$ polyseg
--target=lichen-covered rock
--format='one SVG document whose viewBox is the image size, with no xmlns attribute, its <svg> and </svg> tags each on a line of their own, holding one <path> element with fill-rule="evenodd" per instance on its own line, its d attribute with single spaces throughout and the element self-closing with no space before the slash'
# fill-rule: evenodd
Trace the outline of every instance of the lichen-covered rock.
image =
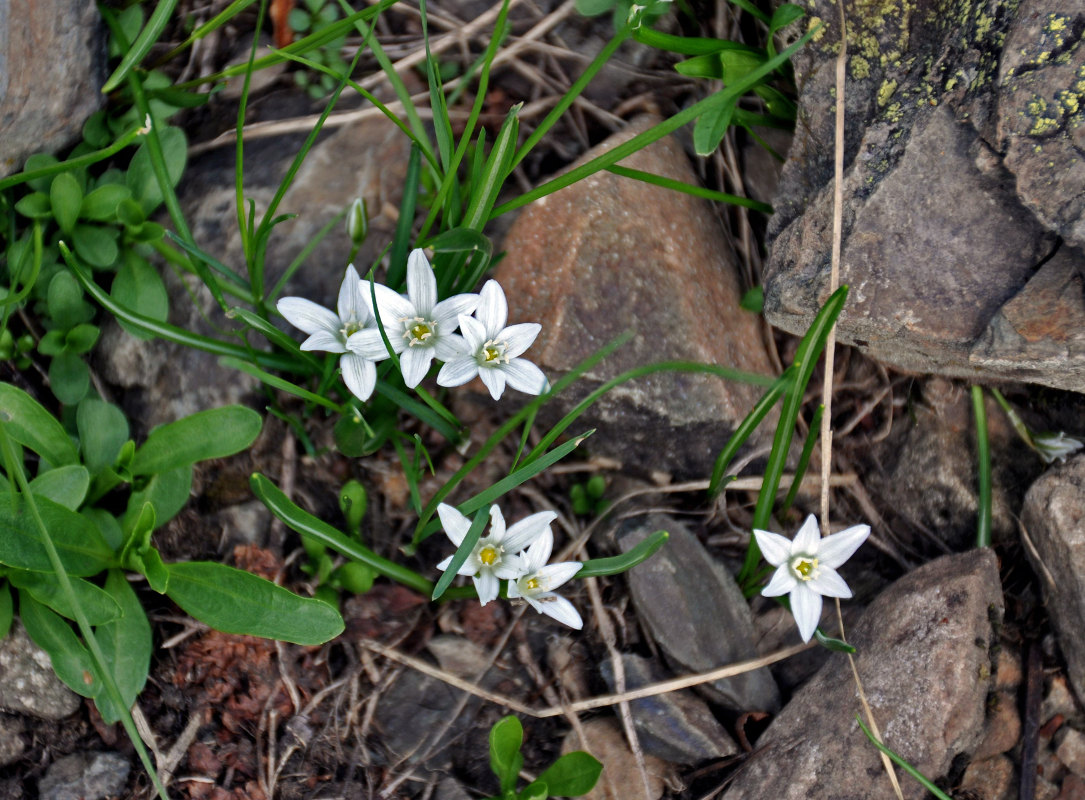
<svg viewBox="0 0 1085 800">
<path fill-rule="evenodd" d="M 15 623 L 7 637 L 0 641 L 0 709 L 26 714 L 44 719 L 59 720 L 75 712 L 79 708 L 80 698 L 59 680 L 53 671 L 49 655 L 32 641 L 21 624 Z"/>
<path fill-rule="evenodd" d="M 857 649 L 856 664 L 868 700 L 887 744 L 932 780 L 944 776 L 958 754 L 970 754 L 981 741 L 992 672 L 992 650 L 997 641 L 996 627 L 1001 623 L 1003 604 L 996 557 L 988 548 L 940 558 L 906 575 L 877 596 L 847 636 Z M 757 743 L 756 749 L 724 796 L 725 800 L 772 798 L 783 800 L 832 797 L 836 800 L 887 800 L 896 796 L 883 772 L 878 752 L 855 723 L 862 707 L 846 656 L 837 654 L 795 695 Z M 905 798 L 920 800 L 927 792 L 915 781 L 901 780 Z"/>
<path fill-rule="evenodd" d="M 706 201 L 603 171 L 528 206 L 510 229 L 504 244 L 507 255 L 496 271 L 510 301 L 510 319 L 542 323 L 542 332 L 528 355 L 554 380 L 624 332 L 634 337 L 544 408 L 543 414 L 558 419 L 590 391 L 626 370 L 670 359 L 716 364 L 769 376 L 772 370 L 755 316 L 739 307 L 741 288 L 731 252 Z M 762 388 L 687 372 L 656 373 L 616 387 L 592 406 L 577 427 L 599 429 L 586 446 L 642 474 L 656 471 L 685 476 L 706 476 L 729 435 L 761 396 Z M 665 176 L 688 184 L 697 183 L 684 152 L 669 136 L 620 162 L 623 166 Z M 580 163 L 620 144 L 659 120 L 643 117 L 584 156 Z"/>
<path fill-rule="evenodd" d="M 1085 456 L 1078 455 L 1066 463 L 1045 473 L 1030 488 L 1026 496 L 1022 516 L 1022 528 L 1034 548 L 1026 548 L 1042 585 L 1047 607 L 1058 636 L 1059 644 L 1066 659 L 1068 677 L 1079 697 L 1085 696 L 1085 641 L 1081 634 L 1081 622 L 1085 615 Z"/>
<path fill-rule="evenodd" d="M 895 367 L 971 378 L 1012 378 L 1085 392 L 1085 351 L 1078 322 L 1085 314 L 1081 285 L 1085 166 L 1080 142 L 1085 135 L 1085 48 L 1080 43 L 1083 18 L 1056 8 L 1056 0 L 995 4 L 972 0 L 947 8 L 930 0 L 886 0 L 876 4 L 844 3 L 849 27 L 841 281 L 852 289 L 837 329 L 840 339 Z M 835 58 L 839 40 L 838 9 L 827 0 L 816 0 L 810 13 L 827 28 L 794 59 L 800 94 L 800 123 L 784 170 L 768 234 L 770 254 L 765 271 L 766 318 L 792 333 L 803 333 L 828 293 L 831 242 Z M 1064 262 L 1033 277 L 1056 251 Z"/>
</svg>

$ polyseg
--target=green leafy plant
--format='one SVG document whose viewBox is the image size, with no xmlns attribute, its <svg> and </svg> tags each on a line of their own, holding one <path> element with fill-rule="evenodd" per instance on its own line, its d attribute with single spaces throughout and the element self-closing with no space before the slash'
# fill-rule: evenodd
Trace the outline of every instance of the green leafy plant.
<svg viewBox="0 0 1085 800">
<path fill-rule="evenodd" d="M 334 75 L 348 75 L 349 66 L 340 54 L 345 42 L 345 35 L 339 35 L 324 42 L 321 47 L 308 52 L 308 57 L 327 71 L 315 71 L 299 70 L 294 73 L 295 82 L 314 99 L 321 99 L 334 91 L 339 81 Z M 340 18 L 340 12 L 335 4 L 326 0 L 303 0 L 302 5 L 291 10 L 288 16 L 288 23 L 295 32 L 302 34 L 314 34 L 329 30 Z"/>
<path fill-rule="evenodd" d="M 583 483 L 577 483 L 570 487 L 570 498 L 574 513 L 583 516 L 596 516 L 602 514 L 610 504 L 602 498 L 606 490 L 606 480 L 601 474 L 596 474 Z"/>
<path fill-rule="evenodd" d="M 490 748 L 490 765 L 500 784 L 500 793 L 489 800 L 544 800 L 548 797 L 576 797 L 590 792 L 597 782 L 603 768 L 602 764 L 586 752 L 576 751 L 561 756 L 540 774 L 538 778 L 519 791 L 516 790 L 519 773 L 523 765 L 523 757 L 520 752 L 523 742 L 523 727 L 517 718 L 510 715 L 501 719 L 492 727 L 489 738 Z"/>
</svg>

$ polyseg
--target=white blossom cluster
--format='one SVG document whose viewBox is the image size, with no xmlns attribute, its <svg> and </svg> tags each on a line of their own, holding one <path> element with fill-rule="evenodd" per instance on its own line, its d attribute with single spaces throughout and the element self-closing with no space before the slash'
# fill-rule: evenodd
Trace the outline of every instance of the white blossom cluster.
<svg viewBox="0 0 1085 800">
<path fill-rule="evenodd" d="M 438 302 L 436 278 L 423 250 L 417 248 L 409 256 L 407 270 L 407 292 L 405 296 L 383 285 L 363 283 L 353 265 L 347 268 L 334 312 L 300 296 L 280 298 L 276 308 L 292 324 L 309 335 L 300 349 L 341 353 L 340 368 L 347 388 L 363 402 L 371 396 L 376 384 L 376 363 L 396 354 L 406 386 L 413 389 L 426 376 L 434 358 L 444 363 L 438 375 L 437 384 L 448 387 L 463 385 L 478 375 L 496 401 L 507 386 L 536 396 L 546 388 L 546 377 L 536 365 L 519 356 L 533 343 L 542 327 L 535 322 L 506 326 L 508 308 L 504 293 L 497 281 L 489 280 L 479 293 L 460 294 Z M 387 346 L 377 323 L 378 316 L 388 340 Z"/>
<path fill-rule="evenodd" d="M 583 625 L 580 615 L 570 602 L 553 591 L 573 577 L 582 567 L 582 562 L 567 562 L 547 564 L 553 549 L 553 535 L 550 525 L 558 514 L 540 511 L 507 528 L 502 512 L 495 504 L 490 510 L 490 525 L 488 534 L 480 538 L 456 573 L 472 577 L 481 604 L 485 605 L 498 596 L 502 579 L 508 581 L 507 596 L 511 599 L 522 599 L 535 609 L 575 629 L 581 629 Z M 447 537 L 459 548 L 471 526 L 471 521 L 454 507 L 441 503 L 437 509 Z M 443 571 L 449 569 L 454 556 L 449 556 L 436 566 Z"/>
</svg>

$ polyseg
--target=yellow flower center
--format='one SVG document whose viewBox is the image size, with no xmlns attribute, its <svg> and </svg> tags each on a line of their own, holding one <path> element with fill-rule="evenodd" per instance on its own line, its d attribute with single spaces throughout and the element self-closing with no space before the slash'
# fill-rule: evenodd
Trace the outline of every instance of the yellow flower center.
<svg viewBox="0 0 1085 800">
<path fill-rule="evenodd" d="M 362 329 L 362 325 L 355 321 L 348 321 L 350 322 L 345 322 L 340 330 L 340 334 L 344 340 L 345 339 L 349 338 L 352 334 L 357 332 Z"/>
<path fill-rule="evenodd" d="M 489 363 L 492 362 L 501 360 L 501 352 L 494 345 L 486 345 L 483 349 L 484 360 Z"/>
<path fill-rule="evenodd" d="M 412 319 L 408 318 L 401 320 L 405 325 L 403 336 L 410 347 L 427 344 L 428 340 L 434 335 L 436 326 L 435 322 L 420 317 L 416 317 Z"/>
<path fill-rule="evenodd" d="M 803 581 L 808 581 L 817 577 L 819 572 L 818 567 L 819 562 L 817 558 L 800 557 L 792 562 L 792 568 L 798 578 Z"/>
<path fill-rule="evenodd" d="M 525 583 L 526 589 L 530 591 L 535 591 L 539 589 L 541 585 L 539 579 L 534 577 L 529 579 Z"/>
<path fill-rule="evenodd" d="M 499 554 L 498 549 L 490 545 L 486 545 L 478 552 L 478 558 L 483 565 L 492 566 L 498 560 Z"/>
</svg>

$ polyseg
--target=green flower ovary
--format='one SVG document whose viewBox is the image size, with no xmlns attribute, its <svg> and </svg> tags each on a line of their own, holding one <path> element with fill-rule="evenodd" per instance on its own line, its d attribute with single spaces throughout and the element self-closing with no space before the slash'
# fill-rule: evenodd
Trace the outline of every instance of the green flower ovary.
<svg viewBox="0 0 1085 800">
<path fill-rule="evenodd" d="M 819 567 L 818 559 L 804 556 L 799 556 L 791 561 L 791 568 L 796 577 L 805 582 L 817 578 L 819 573 L 818 565 Z"/>
</svg>

